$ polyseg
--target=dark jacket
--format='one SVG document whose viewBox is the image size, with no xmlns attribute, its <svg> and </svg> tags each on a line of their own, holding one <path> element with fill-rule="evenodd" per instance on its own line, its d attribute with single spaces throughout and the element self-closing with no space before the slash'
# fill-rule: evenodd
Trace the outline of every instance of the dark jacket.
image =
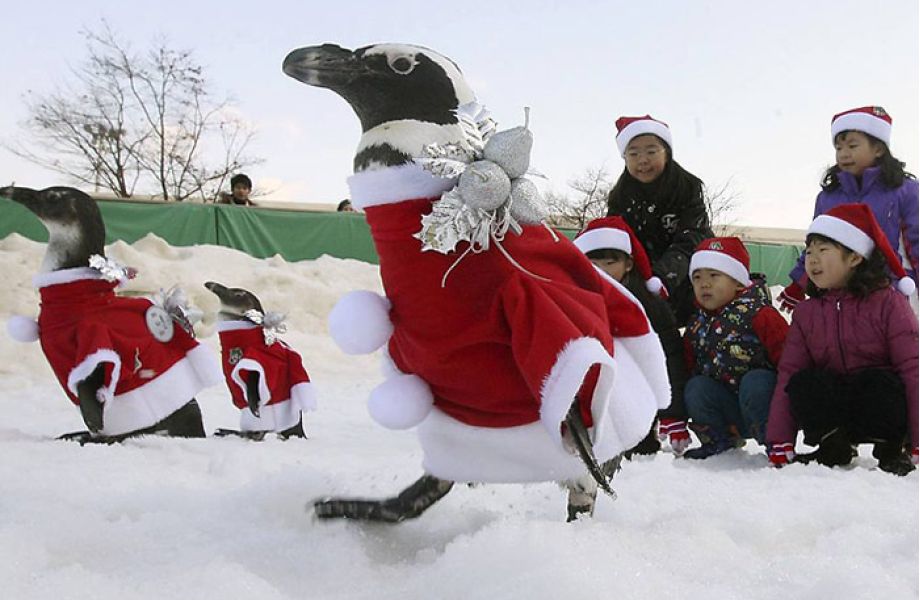
<svg viewBox="0 0 920 600">
<path fill-rule="evenodd" d="M 668 418 L 680 420 L 688 420 L 683 397 L 684 389 L 688 376 L 685 363 L 684 348 L 675 317 L 666 301 L 655 293 L 635 294 L 642 304 L 650 323 L 660 340 L 665 355 L 669 381 L 671 388 L 671 403 L 669 407 L 658 411 L 659 418 Z"/>
</svg>

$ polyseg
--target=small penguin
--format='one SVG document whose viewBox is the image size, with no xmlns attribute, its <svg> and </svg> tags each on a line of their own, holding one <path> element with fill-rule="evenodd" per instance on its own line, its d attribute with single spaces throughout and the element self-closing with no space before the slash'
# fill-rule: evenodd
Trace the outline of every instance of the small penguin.
<svg viewBox="0 0 920 600">
<path fill-rule="evenodd" d="M 128 270 L 104 257 L 105 228 L 97 204 L 87 194 L 70 187 L 53 187 L 41 190 L 13 186 L 0 189 L 0 194 L 24 206 L 40 219 L 50 233 L 41 271 L 32 279 L 42 298 L 38 323 L 32 323 L 31 335 L 14 336 L 23 341 L 40 341 L 45 355 L 69 399 L 78 406 L 88 430 L 64 435 L 60 438 L 86 442 L 111 443 L 142 434 L 157 433 L 180 437 L 205 437 L 201 414 L 195 396 L 200 390 L 220 382 L 220 373 L 208 349 L 198 344 L 186 323 L 150 299 L 117 296 L 114 289 L 131 275 Z"/>
<path fill-rule="evenodd" d="M 315 391 L 298 353 L 275 336 L 284 331 L 283 315 L 265 311 L 259 299 L 250 291 L 239 288 L 230 288 L 211 280 L 203 285 L 220 299 L 218 330 L 222 349 L 222 366 L 225 380 L 235 406 L 241 410 L 240 431 L 219 428 L 214 434 L 219 436 L 234 435 L 261 441 L 268 432 L 276 432 L 281 439 L 306 438 L 302 425 L 302 412 L 316 409 Z"/>
</svg>

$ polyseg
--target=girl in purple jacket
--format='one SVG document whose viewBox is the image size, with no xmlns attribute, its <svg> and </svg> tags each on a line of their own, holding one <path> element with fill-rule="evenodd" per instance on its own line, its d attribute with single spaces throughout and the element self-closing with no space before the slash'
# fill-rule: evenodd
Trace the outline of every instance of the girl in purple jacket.
<svg viewBox="0 0 920 600">
<path fill-rule="evenodd" d="M 832 137 L 836 154 L 836 164 L 828 169 L 822 181 L 822 189 L 816 200 L 814 216 L 825 214 L 834 207 L 846 203 L 866 204 L 872 211 L 890 245 L 901 257 L 903 264 L 908 265 L 911 278 L 917 283 L 918 257 L 918 182 L 914 176 L 904 171 L 904 164 L 895 158 L 889 150 L 892 119 L 882 107 L 870 106 L 850 110 L 836 115 L 832 118 Z M 791 311 L 805 296 L 806 278 L 803 253 L 789 275 L 792 281 L 779 296 L 782 310 Z"/>
<path fill-rule="evenodd" d="M 882 470 L 902 476 L 916 468 L 918 451 L 918 322 L 906 298 L 916 289 L 867 204 L 843 204 L 816 218 L 807 232 L 805 258 L 808 299 L 796 307 L 779 366 L 778 378 L 768 417 L 767 436 L 770 462 L 779 467 L 793 460 L 797 429 L 802 428 L 806 445 L 819 446 L 815 452 L 797 457 L 798 462 L 816 461 L 827 466 L 849 465 L 855 453 L 854 444 L 874 443 L 873 454 Z M 889 270 L 898 278 L 897 291 L 890 285 Z"/>
</svg>

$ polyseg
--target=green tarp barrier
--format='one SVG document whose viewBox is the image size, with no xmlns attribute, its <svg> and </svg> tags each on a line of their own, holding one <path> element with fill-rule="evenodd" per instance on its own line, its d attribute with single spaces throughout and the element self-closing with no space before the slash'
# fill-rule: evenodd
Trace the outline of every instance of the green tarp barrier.
<svg viewBox="0 0 920 600">
<path fill-rule="evenodd" d="M 261 259 L 278 254 L 288 261 L 313 259 L 325 254 L 341 258 L 351 258 L 372 263 L 378 262 L 368 225 L 360 214 L 289 211 L 227 205 L 212 205 L 118 201 L 99 201 L 99 205 L 107 231 L 107 244 L 117 240 L 132 243 L 152 232 L 173 246 L 192 246 L 198 244 L 218 245 L 236 249 Z M 751 259 L 751 271 L 765 273 L 769 285 L 785 285 L 788 281 L 788 273 L 801 251 L 801 247 L 772 244 L 746 243 Z M 13 232 L 36 241 L 47 242 L 47 232 L 35 216 L 23 207 L 6 199 L 0 199 L 0 240 Z M 561 230 L 569 239 L 575 235 L 575 230 Z"/>
</svg>

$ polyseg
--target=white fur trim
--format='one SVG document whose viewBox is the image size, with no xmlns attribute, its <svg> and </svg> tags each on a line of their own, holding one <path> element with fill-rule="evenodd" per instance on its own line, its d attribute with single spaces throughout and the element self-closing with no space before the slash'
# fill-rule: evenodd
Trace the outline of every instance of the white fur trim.
<svg viewBox="0 0 920 600">
<path fill-rule="evenodd" d="M 338 301 L 328 317 L 328 326 L 330 334 L 338 346 L 347 354 L 366 354 L 376 351 L 386 343 L 392 335 L 394 327 L 390 319 L 389 314 L 392 305 L 388 299 L 375 292 L 366 290 L 359 290 L 348 293 Z"/>
<path fill-rule="evenodd" d="M 587 231 L 575 238 L 573 242 L 577 248 L 586 254 L 591 251 L 603 249 L 612 249 L 619 250 L 631 256 L 632 252 L 631 241 L 627 232 L 614 228 L 599 228 Z"/>
<path fill-rule="evenodd" d="M 34 319 L 20 315 L 12 315 L 7 321 L 7 330 L 9 337 L 16 341 L 23 343 L 31 343 L 39 340 L 40 334 L 38 322 Z"/>
<path fill-rule="evenodd" d="M 606 272 L 596 265 L 593 265 L 596 271 L 601 278 L 615 288 L 642 311 L 643 315 L 646 315 L 646 319 L 650 330 L 651 326 L 647 319 L 647 315 L 644 307 L 631 291 L 618 281 L 613 278 Z"/>
<path fill-rule="evenodd" d="M 629 354 L 639 367 L 652 393 L 657 409 L 664 409 L 671 405 L 671 387 L 667 370 L 666 357 L 659 337 L 653 330 L 642 336 L 615 338 L 615 349 L 618 359 L 623 350 Z"/>
<path fill-rule="evenodd" d="M 255 417 L 248 408 L 241 410 L 240 417 L 240 431 L 271 431 L 280 432 L 294 426 L 300 421 L 302 413 L 300 407 L 290 399 L 276 404 L 260 407 L 260 417 Z"/>
<path fill-rule="evenodd" d="M 697 269 L 707 268 L 719 271 L 731 277 L 746 287 L 752 284 L 748 271 L 741 262 L 727 254 L 722 252 L 710 250 L 701 250 L 694 253 L 691 258 L 689 272 L 690 278 Z"/>
<path fill-rule="evenodd" d="M 318 405 L 315 387 L 311 382 L 301 382 L 291 387 L 291 401 L 303 412 L 308 412 L 316 410 Z"/>
<path fill-rule="evenodd" d="M 362 209 L 373 206 L 402 202 L 409 199 L 428 198 L 435 198 L 456 185 L 457 179 L 438 178 L 417 164 L 407 164 L 398 166 L 360 172 L 348 178 L 348 184 L 350 188 L 352 204 L 357 208 Z"/>
<path fill-rule="evenodd" d="M 241 358 L 231 373 L 231 380 L 239 387 L 243 394 L 243 398 L 247 399 L 247 384 L 243 380 L 241 371 L 251 371 L 260 374 L 259 383 L 260 406 L 264 406 L 271 401 L 271 395 L 264 369 L 261 364 L 252 359 L 246 358 Z"/>
<path fill-rule="evenodd" d="M 899 280 L 897 284 L 897 288 L 903 295 L 907 296 L 911 296 L 916 290 L 916 285 L 913 280 L 909 277 L 904 277 Z"/>
<path fill-rule="evenodd" d="M 115 396 L 104 403 L 104 429 L 100 432 L 104 435 L 118 435 L 149 427 L 162 420 L 186 404 L 203 389 L 222 382 L 223 378 L 218 364 L 214 359 L 210 349 L 199 345 L 187 353 L 185 357 L 173 365 L 166 371 L 148 383 L 129 392 Z"/>
<path fill-rule="evenodd" d="M 387 379 L 373 390 L 368 400 L 368 410 L 372 418 L 379 424 L 389 429 L 407 429 L 415 426 L 422 422 L 432 410 L 434 398 L 431 390 L 426 382 L 416 375 L 412 374 L 395 375 Z"/>
<path fill-rule="evenodd" d="M 650 134 L 655 135 L 663 140 L 673 149 L 671 134 L 669 127 L 659 122 L 649 119 L 640 119 L 631 123 L 618 133 L 616 137 L 617 146 L 621 156 L 625 156 L 627 147 L 630 141 L 634 138 L 641 135 Z"/>
<path fill-rule="evenodd" d="M 118 382 L 120 378 L 121 358 L 113 349 L 103 348 L 96 351 L 86 357 L 69 372 L 67 379 L 67 388 L 74 396 L 78 395 L 77 384 L 91 375 L 100 364 L 109 363 L 113 365 L 110 379 L 107 385 L 103 385 L 96 394 L 100 401 L 106 403 L 112 399 Z"/>
<path fill-rule="evenodd" d="M 562 447 L 561 426 L 589 369 L 596 364 L 601 365 L 600 374 L 591 402 L 592 412 L 605 412 L 615 367 L 614 360 L 597 339 L 586 337 L 572 340 L 560 351 L 550 372 L 542 384 L 540 418 L 550 437 Z"/>
<path fill-rule="evenodd" d="M 230 321 L 219 321 L 216 326 L 216 331 L 219 332 L 252 329 L 256 328 L 260 326 L 247 320 L 232 320 Z"/>
<path fill-rule="evenodd" d="M 807 234 L 819 234 L 834 240 L 851 249 L 865 258 L 869 258 L 875 247 L 875 241 L 861 229 L 847 221 L 827 214 L 817 216 L 808 229 Z"/>
<path fill-rule="evenodd" d="M 39 273 L 33 276 L 33 287 L 38 288 L 68 283 L 83 280 L 98 280 L 103 279 L 102 274 L 97 270 L 87 267 L 75 267 L 77 268 L 65 269 L 48 272 Z"/>
<path fill-rule="evenodd" d="M 839 133 L 850 130 L 866 133 L 882 141 L 887 145 L 890 145 L 891 126 L 887 121 L 866 112 L 851 112 L 840 116 L 832 122 L 832 144 Z"/>
</svg>

